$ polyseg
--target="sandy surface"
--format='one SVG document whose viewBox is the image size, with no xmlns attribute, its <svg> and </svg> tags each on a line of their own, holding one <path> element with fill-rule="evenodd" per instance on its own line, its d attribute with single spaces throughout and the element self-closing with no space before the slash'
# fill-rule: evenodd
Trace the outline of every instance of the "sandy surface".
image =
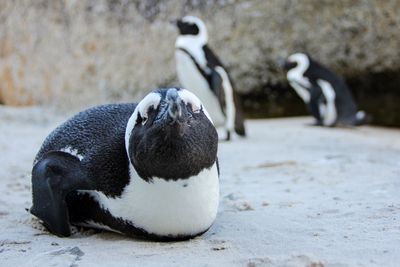
<svg viewBox="0 0 400 267">
<path fill-rule="evenodd" d="M 204 235 L 188 242 L 164 243 L 149 242 L 131 239 L 113 233 L 89 231 L 78 232 L 70 238 L 61 238 L 48 234 L 38 222 L 26 210 L 31 206 L 30 183 L 30 172 L 33 158 L 46 135 L 65 118 L 50 111 L 36 108 L 18 109 L 0 107 L 0 266 L 250 266 L 398 266 L 400 262 L 400 131 L 373 127 L 363 127 L 356 129 L 332 129 L 307 126 L 311 119 L 305 118 L 247 121 L 249 138 L 221 144 L 219 150 L 221 169 L 221 194 L 219 214 L 213 227 Z"/>
</svg>

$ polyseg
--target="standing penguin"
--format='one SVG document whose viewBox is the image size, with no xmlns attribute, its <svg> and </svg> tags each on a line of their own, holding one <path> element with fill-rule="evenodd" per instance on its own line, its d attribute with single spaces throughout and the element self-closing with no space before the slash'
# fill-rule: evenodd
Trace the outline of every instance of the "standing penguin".
<svg viewBox="0 0 400 267">
<path fill-rule="evenodd" d="M 361 125 L 365 123 L 366 119 L 366 115 L 364 111 L 358 111 L 350 91 L 345 82 L 325 67 L 315 61 L 308 55 L 304 53 L 296 53 L 288 57 L 284 64 L 284 69 L 287 70 L 287 78 L 290 84 L 307 105 L 311 114 L 315 117 L 317 125 L 334 126 L 338 124 L 343 125 Z"/>
<path fill-rule="evenodd" d="M 155 90 L 137 104 L 112 104 L 95 107 L 79 113 L 54 130 L 46 139 L 36 157 L 32 173 L 33 206 L 30 211 L 41 220 L 50 232 L 60 236 L 67 236 L 71 234 L 70 225 L 74 225 L 105 229 L 132 236 L 144 236 L 159 240 L 184 240 L 201 234 L 208 230 L 216 217 L 219 199 L 219 174 L 217 157 L 218 135 L 207 112 L 198 98 L 187 90 L 175 88 Z"/>
<path fill-rule="evenodd" d="M 230 140 L 230 133 L 235 132 L 241 136 L 245 136 L 244 118 L 238 97 L 227 72 L 222 63 L 207 45 L 208 38 L 206 26 L 199 18 L 192 16 L 186 16 L 175 22 L 180 34 L 177 39 L 175 45 L 175 52 L 177 73 L 182 86 L 194 92 L 203 102 L 212 117 L 216 127 L 222 126 L 226 131 L 226 140 Z"/>
</svg>

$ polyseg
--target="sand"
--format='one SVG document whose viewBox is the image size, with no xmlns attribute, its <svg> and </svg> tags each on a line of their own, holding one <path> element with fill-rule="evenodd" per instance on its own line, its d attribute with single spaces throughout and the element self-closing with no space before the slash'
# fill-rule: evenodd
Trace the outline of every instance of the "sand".
<svg viewBox="0 0 400 267">
<path fill-rule="evenodd" d="M 310 126 L 311 117 L 247 121 L 248 138 L 220 144 L 219 155 L 221 170 L 221 193 L 219 213 L 213 226 L 207 233 L 190 241 L 166 243 L 138 240 L 107 232 L 79 231 L 69 238 L 60 238 L 49 234 L 27 210 L 31 206 L 30 175 L 33 159 L 44 138 L 57 125 L 67 117 L 45 108 L 0 108 L 0 266 L 316 266 L 398 266 L 400 262 L 400 130 L 366 126 L 355 129 L 343 128 L 325 128 Z"/>
</svg>

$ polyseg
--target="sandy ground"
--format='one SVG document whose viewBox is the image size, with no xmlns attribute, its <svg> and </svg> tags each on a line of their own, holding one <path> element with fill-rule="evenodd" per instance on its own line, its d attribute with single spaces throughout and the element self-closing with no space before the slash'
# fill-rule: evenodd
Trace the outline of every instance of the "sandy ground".
<svg viewBox="0 0 400 267">
<path fill-rule="evenodd" d="M 61 238 L 48 234 L 38 222 L 26 210 L 31 206 L 30 183 L 30 172 L 33 158 L 45 136 L 66 116 L 56 115 L 51 111 L 37 108 L 17 109 L 0 107 L 0 266 L 315 266 L 400 266 L 400 130 L 371 127 L 363 127 L 356 129 L 332 129 L 307 126 L 311 118 L 302 118 L 247 121 L 249 137 L 230 143 L 221 143 L 219 150 L 221 169 L 221 193 L 219 214 L 213 227 L 203 236 L 186 242 L 162 243 L 141 241 L 106 232 L 84 231 L 78 232 L 70 238 Z"/>
</svg>

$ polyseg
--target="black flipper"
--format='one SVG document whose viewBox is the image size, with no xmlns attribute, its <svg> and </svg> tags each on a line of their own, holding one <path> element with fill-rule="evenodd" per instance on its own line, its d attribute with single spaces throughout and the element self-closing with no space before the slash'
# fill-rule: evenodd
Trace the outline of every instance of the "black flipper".
<svg viewBox="0 0 400 267">
<path fill-rule="evenodd" d="M 324 101 L 324 96 L 323 96 L 321 88 L 316 84 L 312 83 L 310 90 L 309 88 L 310 94 L 310 101 L 308 105 L 309 110 L 316 120 L 316 125 L 322 126 L 323 124 L 321 115 L 319 109 L 319 104 Z"/>
<path fill-rule="evenodd" d="M 242 108 L 242 104 L 238 95 L 235 90 L 234 93 L 234 100 L 236 112 L 235 117 L 235 132 L 239 135 L 243 137 L 247 136 L 246 135 L 245 127 L 244 122 L 244 116 Z"/>
<path fill-rule="evenodd" d="M 210 87 L 215 95 L 216 95 L 220 104 L 222 110 L 225 115 L 226 115 L 226 108 L 225 93 L 223 87 L 223 81 L 221 76 L 215 69 L 211 69 L 210 80 Z"/>
<path fill-rule="evenodd" d="M 32 200 L 33 204 L 29 212 L 39 218 L 50 232 L 59 236 L 70 236 L 71 234 L 68 209 L 66 201 L 66 195 L 71 192 L 78 189 L 85 190 L 92 189 L 91 183 L 87 177 L 79 159 L 71 154 L 59 151 L 52 151 L 45 154 L 34 166 L 32 172 Z"/>
</svg>

